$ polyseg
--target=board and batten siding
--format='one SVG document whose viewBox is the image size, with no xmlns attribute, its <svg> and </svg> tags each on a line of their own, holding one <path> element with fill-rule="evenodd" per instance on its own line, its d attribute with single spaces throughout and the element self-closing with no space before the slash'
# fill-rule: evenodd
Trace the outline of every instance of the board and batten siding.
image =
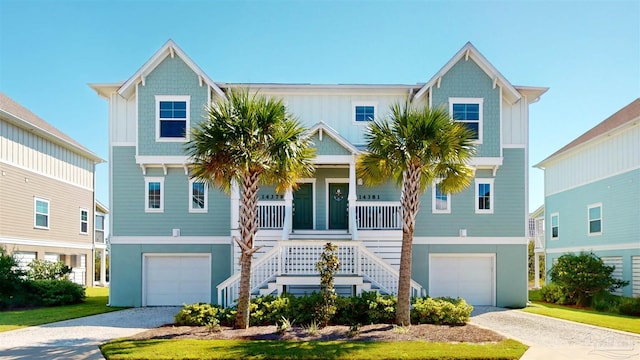
<svg viewBox="0 0 640 360">
<path fill-rule="evenodd" d="M 635 169 L 640 169 L 640 125 L 636 125 L 613 134 L 597 140 L 555 160 L 545 166 L 545 195 L 548 196 L 602 179 Z M 636 182 L 635 187 L 640 186 Z"/>
<path fill-rule="evenodd" d="M 126 99 L 116 93 L 112 93 L 109 104 L 110 108 L 109 114 L 111 142 L 115 144 L 127 144 L 134 145 L 137 139 L 136 132 L 137 110 L 137 98 L 135 94 L 130 98 Z"/>
<path fill-rule="evenodd" d="M 528 143 L 528 101 L 519 101 L 511 105 L 504 98 L 502 101 L 502 144 L 507 147 L 524 146 Z"/>
<path fill-rule="evenodd" d="M 0 162 L 23 168 L 42 175 L 87 189 L 93 189 L 94 183 L 93 178 L 94 162 L 81 155 L 14 125 L 4 121 L 0 121 Z"/>
</svg>

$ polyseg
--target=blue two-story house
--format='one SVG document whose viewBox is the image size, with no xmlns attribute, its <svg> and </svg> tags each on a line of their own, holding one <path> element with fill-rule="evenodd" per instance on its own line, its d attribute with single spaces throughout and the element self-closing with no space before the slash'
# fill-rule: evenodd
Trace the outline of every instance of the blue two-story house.
<svg viewBox="0 0 640 360">
<path fill-rule="evenodd" d="M 396 293 L 401 243 L 400 189 L 390 182 L 376 187 L 364 187 L 355 170 L 356 159 L 364 150 L 364 132 L 371 120 L 385 117 L 391 104 L 410 98 L 416 105 L 442 106 L 477 133 L 478 152 L 469 164 L 476 172 L 471 187 L 456 196 L 440 192 L 437 183 L 423 196 L 413 247 L 413 295 L 464 297 L 470 304 L 521 307 L 527 303 L 528 137 L 529 105 L 538 100 L 547 88 L 513 86 L 469 42 L 425 83 L 407 85 L 233 84 L 214 81 L 170 39 L 128 81 L 112 84 L 90 84 L 97 93 L 109 101 L 111 244 L 110 304 L 114 306 L 176 305 L 201 301 L 229 305 L 236 299 L 239 281 L 238 250 L 232 238 L 238 236 L 239 188 L 228 194 L 190 180 L 188 162 L 184 152 L 185 132 L 203 119 L 204 105 L 235 87 L 244 87 L 283 99 L 289 111 L 302 121 L 317 151 L 314 177 L 301 179 L 295 191 L 276 193 L 273 187 L 263 186 L 259 196 L 259 231 L 254 245 L 262 247 L 253 260 L 252 287 L 253 294 L 304 293 L 318 288 L 319 278 L 314 267 L 327 240 L 337 244 L 341 265 L 335 284 L 341 294 L 356 294 L 367 289 L 392 294 Z"/>
</svg>

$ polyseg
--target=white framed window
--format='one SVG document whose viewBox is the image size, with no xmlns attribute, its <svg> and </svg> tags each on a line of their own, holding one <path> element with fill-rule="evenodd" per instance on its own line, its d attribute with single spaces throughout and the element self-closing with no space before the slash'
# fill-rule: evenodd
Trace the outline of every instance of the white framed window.
<svg viewBox="0 0 640 360">
<path fill-rule="evenodd" d="M 451 197 L 449 193 L 445 193 L 441 191 L 440 184 L 441 179 L 434 182 L 432 189 L 432 213 L 437 214 L 451 214 Z"/>
<path fill-rule="evenodd" d="M 49 216 L 50 214 L 50 205 L 49 200 L 44 199 L 40 198 L 34 197 L 34 228 L 40 229 L 44 229 L 48 230 L 50 226 Z"/>
<path fill-rule="evenodd" d="M 494 179 L 485 179 L 481 178 L 479 179 L 475 179 L 475 213 L 480 214 L 493 214 L 495 205 L 494 202 Z"/>
<path fill-rule="evenodd" d="M 196 213 L 203 213 L 208 211 L 208 204 L 207 200 L 208 196 L 208 187 L 206 183 L 194 179 L 189 180 L 189 212 Z"/>
<path fill-rule="evenodd" d="M 88 211 L 85 209 L 80 208 L 80 233 L 83 234 L 88 234 Z"/>
<path fill-rule="evenodd" d="M 95 230 L 104 231 L 105 229 L 105 215 L 101 214 L 96 214 L 95 217 Z"/>
<path fill-rule="evenodd" d="M 463 123 L 472 131 L 476 134 L 475 139 L 477 143 L 481 144 L 483 137 L 483 98 L 449 98 L 449 112 L 453 120 L 459 122 Z"/>
<path fill-rule="evenodd" d="M 190 126 L 190 96 L 173 96 L 155 95 L 156 107 L 156 141 L 173 142 L 182 142 L 188 139 Z"/>
<path fill-rule="evenodd" d="M 601 235 L 602 233 L 602 203 L 598 203 L 596 204 L 592 204 L 588 206 L 588 236 Z"/>
<path fill-rule="evenodd" d="M 164 194 L 164 177 L 145 177 L 145 212 L 163 212 Z"/>
<path fill-rule="evenodd" d="M 558 240 L 559 238 L 559 213 L 553 213 L 550 215 L 551 231 L 551 239 L 554 240 Z"/>
<path fill-rule="evenodd" d="M 377 102 L 365 101 L 353 101 L 352 104 L 352 118 L 354 123 L 359 124 L 367 124 L 370 122 L 374 121 L 377 115 Z"/>
</svg>

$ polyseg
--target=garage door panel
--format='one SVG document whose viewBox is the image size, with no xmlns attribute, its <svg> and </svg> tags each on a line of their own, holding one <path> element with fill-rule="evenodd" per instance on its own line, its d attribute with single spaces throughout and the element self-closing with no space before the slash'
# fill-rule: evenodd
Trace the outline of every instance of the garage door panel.
<svg viewBox="0 0 640 360">
<path fill-rule="evenodd" d="M 210 304 L 211 298 L 211 287 L 210 256 L 204 255 L 179 255 L 145 256 L 145 282 L 144 286 L 146 298 L 144 305 L 149 306 L 180 305 L 187 303 L 205 302 Z"/>
<path fill-rule="evenodd" d="M 473 305 L 494 305 L 494 272 L 493 267 L 494 259 L 493 255 L 484 256 L 470 255 L 432 255 L 430 258 L 430 270 L 429 293 L 430 297 L 441 297 L 445 296 L 454 298 L 458 297 L 463 298 L 469 303 Z"/>
</svg>

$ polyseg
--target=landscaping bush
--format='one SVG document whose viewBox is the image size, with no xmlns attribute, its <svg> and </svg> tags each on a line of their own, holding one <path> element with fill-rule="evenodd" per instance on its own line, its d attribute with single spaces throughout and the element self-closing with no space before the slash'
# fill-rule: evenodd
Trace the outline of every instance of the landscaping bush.
<svg viewBox="0 0 640 360">
<path fill-rule="evenodd" d="M 80 285 L 74 283 L 68 280 L 36 280 L 28 282 L 28 288 L 30 288 L 31 298 L 30 305 L 35 306 L 57 306 L 73 304 L 82 302 L 86 298 L 85 289 Z"/>
<path fill-rule="evenodd" d="M 27 265 L 29 268 L 26 273 L 28 280 L 58 280 L 68 279 L 68 275 L 72 272 L 72 268 L 65 265 L 62 261 L 54 262 L 44 260 L 34 259 Z"/>
<path fill-rule="evenodd" d="M 593 296 L 603 291 L 611 291 L 629 284 L 629 282 L 615 279 L 611 276 L 614 270 L 614 266 L 607 266 L 599 257 L 592 253 L 583 253 L 579 255 L 569 254 L 562 255 L 549 271 L 551 282 L 558 284 L 564 292 L 568 302 L 574 304 L 581 306 L 589 306 Z"/>
<path fill-rule="evenodd" d="M 640 298 L 635 298 L 621 297 L 618 309 L 619 313 L 625 315 L 636 316 L 640 316 Z"/>
<path fill-rule="evenodd" d="M 382 295 L 376 292 L 362 292 L 360 296 L 344 297 L 338 298 L 336 315 L 334 319 L 335 323 L 350 325 L 361 324 L 384 323 L 392 323 L 395 318 L 397 303 L 397 296 Z"/>
<path fill-rule="evenodd" d="M 621 302 L 622 297 L 610 293 L 606 291 L 603 291 L 595 295 L 594 295 L 591 301 L 591 306 L 594 310 L 602 312 L 618 313 Z"/>
<path fill-rule="evenodd" d="M 540 291 L 540 294 L 543 300 L 550 303 L 554 303 L 562 305 L 572 304 L 569 299 L 566 295 L 566 290 L 559 285 L 555 283 L 550 283 L 550 284 L 543 286 Z"/>
<path fill-rule="evenodd" d="M 220 322 L 218 318 L 221 308 L 217 306 L 213 306 L 205 303 L 198 303 L 196 304 L 185 304 L 182 308 L 174 317 L 175 323 L 179 325 L 196 326 L 217 326 Z"/>
<path fill-rule="evenodd" d="M 269 325 L 276 324 L 276 322 L 282 319 L 282 317 L 288 318 L 289 315 L 288 310 L 291 296 L 286 295 L 280 296 L 268 295 L 266 296 L 262 296 L 251 299 L 250 308 L 250 325 L 252 326 Z"/>
<path fill-rule="evenodd" d="M 460 298 L 455 299 L 446 297 L 438 298 L 423 297 L 415 300 L 411 314 L 412 322 L 419 324 L 454 325 L 463 325 L 469 321 L 471 313 L 473 309 L 472 305 L 467 304 L 465 300 Z"/>
<path fill-rule="evenodd" d="M 16 300 L 19 291 L 22 287 L 24 273 L 17 268 L 17 264 L 14 258 L 9 254 L 7 252 L 4 247 L 0 246 L 0 309 L 3 309 L 12 306 Z"/>
</svg>

